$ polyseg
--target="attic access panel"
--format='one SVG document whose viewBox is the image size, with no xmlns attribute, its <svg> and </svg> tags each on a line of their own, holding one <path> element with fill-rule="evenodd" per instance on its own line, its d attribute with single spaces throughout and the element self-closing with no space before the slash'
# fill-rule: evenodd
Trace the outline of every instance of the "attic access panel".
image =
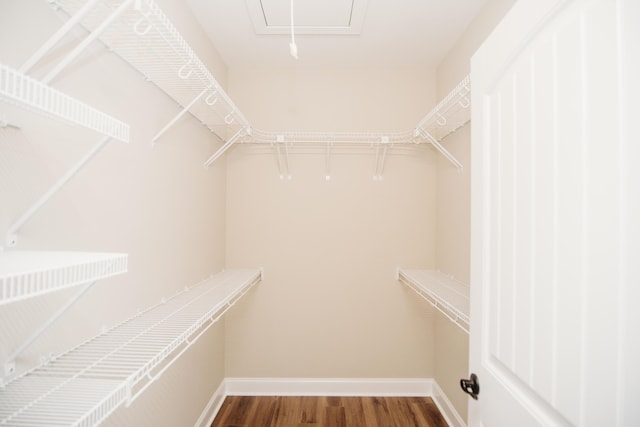
<svg viewBox="0 0 640 427">
<path fill-rule="evenodd" d="M 360 35 L 368 0 L 294 0 L 294 24 L 296 34 L 315 35 Z M 291 20 L 291 0 L 245 0 L 253 25 L 256 35 L 285 35 L 291 32 L 290 24 Z"/>
</svg>

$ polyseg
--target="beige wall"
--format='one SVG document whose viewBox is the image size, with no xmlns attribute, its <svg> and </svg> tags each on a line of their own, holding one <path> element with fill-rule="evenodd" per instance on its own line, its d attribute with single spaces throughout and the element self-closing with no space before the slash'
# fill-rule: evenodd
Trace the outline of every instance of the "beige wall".
<svg viewBox="0 0 640 427">
<path fill-rule="evenodd" d="M 324 155 L 290 155 L 292 180 L 280 180 L 274 152 L 259 154 L 249 147 L 236 147 L 228 159 L 227 218 L 227 260 L 229 266 L 263 266 L 265 277 L 253 295 L 246 299 L 227 317 L 226 344 L 227 375 L 233 377 L 431 377 L 433 373 L 433 317 L 420 301 L 394 279 L 397 266 L 434 266 L 435 159 L 429 151 L 419 156 L 391 156 L 387 161 L 383 181 L 373 181 L 374 159 L 372 150 L 356 155 L 334 155 L 331 160 L 332 180 L 324 180 Z M 286 70 L 231 70 L 229 83 L 230 95 L 256 126 L 266 130 L 368 131 L 405 130 L 416 123 L 434 98 L 433 73 L 428 70 L 339 70 L 290 69 Z"/>
<path fill-rule="evenodd" d="M 439 158 L 437 170 L 437 189 L 436 204 L 437 208 L 436 263 L 439 269 L 469 284 L 470 240 L 470 124 L 444 139 L 444 145 L 465 168 L 460 172 L 444 158 Z M 435 378 L 463 418 L 467 417 L 467 396 L 460 390 L 458 382 L 460 378 L 468 377 L 468 335 L 455 326 L 442 315 L 438 315 L 435 328 L 435 347 L 434 364 Z M 489 0 L 453 48 L 437 68 L 437 87 L 438 97 L 442 98 L 454 88 L 470 71 L 470 58 L 483 41 L 516 0 Z"/>
<path fill-rule="evenodd" d="M 29 366 L 44 354 L 60 352 L 136 313 L 137 308 L 145 308 L 224 267 L 226 173 L 223 161 L 206 171 L 202 163 L 218 146 L 196 119 L 187 116 L 154 147 L 150 143 L 151 138 L 177 111 L 175 103 L 129 66 L 96 42 L 88 51 L 57 78 L 51 85 L 131 124 L 131 143 L 126 144 L 114 141 L 99 153 L 74 179 L 22 228 L 17 249 L 110 251 L 129 252 L 129 274 L 99 282 L 19 360 L 19 370 Z M 102 137 L 92 132 L 82 131 L 29 114 L 21 114 L 3 104 L 0 109 L 23 126 L 21 130 L 0 129 L 0 235 L 3 239 L 9 224 Z M 133 405 L 118 412 L 106 425 L 152 425 L 163 426 L 192 425 L 224 376 L 224 325 L 215 327 Z M 0 62 L 17 67 L 67 19 L 40 0 L 0 1 Z M 79 289 L 0 307 L 0 363 L 41 322 Z M 180 1 L 164 0 L 159 3 L 223 84 L 226 80 L 226 69 Z M 42 76 L 48 60 L 31 73 L 36 77 Z"/>
</svg>

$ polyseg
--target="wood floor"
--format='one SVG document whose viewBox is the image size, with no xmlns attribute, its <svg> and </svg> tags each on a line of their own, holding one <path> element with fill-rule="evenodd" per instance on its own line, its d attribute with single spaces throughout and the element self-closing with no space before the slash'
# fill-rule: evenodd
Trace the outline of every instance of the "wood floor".
<svg viewBox="0 0 640 427">
<path fill-rule="evenodd" d="M 211 427 L 361 427 L 447 427 L 447 424 L 431 398 L 427 397 L 321 397 L 305 396 L 301 397 L 267 396 L 227 396 Z"/>
</svg>

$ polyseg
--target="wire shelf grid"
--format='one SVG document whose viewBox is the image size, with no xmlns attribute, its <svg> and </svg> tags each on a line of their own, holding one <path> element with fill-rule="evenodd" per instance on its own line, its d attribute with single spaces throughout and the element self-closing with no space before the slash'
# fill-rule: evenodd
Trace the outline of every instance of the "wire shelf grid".
<svg viewBox="0 0 640 427">
<path fill-rule="evenodd" d="M 465 332 L 469 334 L 469 286 L 439 271 L 435 270 L 398 269 L 398 280 L 402 283 L 406 285 L 420 296 L 426 300 Z"/>
<path fill-rule="evenodd" d="M 417 125 L 417 129 L 428 132 L 438 142 L 470 121 L 470 108 L 471 84 L 470 77 L 468 74 L 451 92 L 436 105 Z"/>
<path fill-rule="evenodd" d="M 467 123 L 470 118 L 469 108 L 470 80 L 468 76 L 411 131 L 387 134 L 377 133 L 321 132 L 267 132 L 253 129 L 248 121 L 153 0 L 104 0 L 80 21 L 89 31 L 93 31 L 114 14 L 120 14 L 100 35 L 100 39 L 110 48 L 181 105 L 182 111 L 155 137 L 154 141 L 184 113 L 188 111 L 225 144 L 204 163 L 209 166 L 235 143 L 258 144 L 276 144 L 278 136 L 296 147 L 318 145 L 330 143 L 334 146 L 346 146 L 356 149 L 382 141 L 392 147 L 414 144 L 430 143 L 457 167 L 462 168 L 461 164 L 437 143 L 449 134 Z M 84 3 L 79 0 L 57 0 L 57 4 L 71 16 L 81 10 Z M 119 13 L 119 7 L 128 4 L 132 6 Z"/>
<path fill-rule="evenodd" d="M 8 251 L 0 252 L 0 305 L 6 304 L 55 291 L 95 281 L 127 272 L 128 254 L 112 253 L 62 252 Z"/>
<path fill-rule="evenodd" d="M 105 332 L 52 359 L 42 366 L 30 371 L 0 387 L 0 425 L 52 425 L 52 420 L 64 419 L 63 425 L 96 425 L 123 403 L 131 402 L 143 391 L 254 285 L 261 280 L 262 272 L 258 269 L 224 271 L 127 320 Z M 80 399 L 83 404 L 74 405 Z"/>
<path fill-rule="evenodd" d="M 112 0 L 103 0 L 81 20 L 82 24 L 88 31 L 93 31 L 109 18 L 125 3 L 130 3 L 131 7 L 126 8 L 100 35 L 101 41 L 177 102 L 183 108 L 189 106 L 188 111 L 222 139 L 225 128 L 235 132 L 240 128 L 248 128 L 250 124 L 163 12 L 153 0 L 124 1 Z M 77 0 L 58 0 L 58 5 L 69 14 L 77 13 L 85 3 Z"/>
<path fill-rule="evenodd" d="M 124 123 L 57 90 L 10 67 L 0 64 L 0 100 L 11 103 L 46 116 L 66 121 L 70 123 L 79 125 L 124 142 L 129 142 L 129 126 Z"/>
</svg>

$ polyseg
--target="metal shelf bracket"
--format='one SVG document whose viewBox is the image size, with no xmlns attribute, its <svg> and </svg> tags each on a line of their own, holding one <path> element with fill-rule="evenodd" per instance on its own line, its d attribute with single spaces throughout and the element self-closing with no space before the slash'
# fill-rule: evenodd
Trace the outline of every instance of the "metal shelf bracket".
<svg viewBox="0 0 640 427">
<path fill-rule="evenodd" d="M 463 169 L 463 165 L 447 150 L 428 132 L 418 127 L 415 132 L 420 136 L 428 140 L 431 145 L 447 159 L 451 163 L 458 169 L 461 170 Z"/>
<path fill-rule="evenodd" d="M 18 232 L 23 225 L 50 199 L 86 164 L 111 140 L 111 137 L 106 136 L 86 154 L 44 194 L 26 211 L 9 227 L 7 234 L 6 243 L 8 247 L 12 247 L 16 246 L 18 239 Z"/>
</svg>

